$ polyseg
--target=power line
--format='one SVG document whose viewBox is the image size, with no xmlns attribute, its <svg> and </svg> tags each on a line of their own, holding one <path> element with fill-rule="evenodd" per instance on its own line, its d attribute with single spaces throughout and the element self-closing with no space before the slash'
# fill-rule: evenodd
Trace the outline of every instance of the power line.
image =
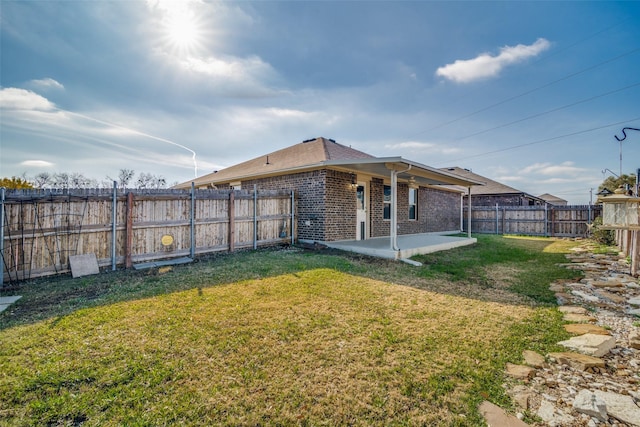
<svg viewBox="0 0 640 427">
<path fill-rule="evenodd" d="M 468 118 L 509 102 L 558 83 L 572 78 L 607 64 L 613 62 L 640 51 L 640 48 L 635 48 L 627 52 L 596 64 L 576 72 L 537 87 L 507 98 L 483 108 L 432 127 L 423 131 L 416 133 L 404 139 L 409 139 L 414 137 L 446 126 Z"/>
<path fill-rule="evenodd" d="M 629 119 L 624 121 L 612 123 L 589 129 L 575 132 L 558 136 L 535 141 L 530 142 L 487 152 L 448 161 L 449 162 L 457 162 L 463 160 L 467 160 L 473 158 L 481 157 L 489 155 L 512 150 L 528 146 L 539 144 L 572 136 L 583 134 L 610 127 L 617 126 L 628 123 L 633 121 L 640 120 L 640 116 L 635 118 Z"/>
<path fill-rule="evenodd" d="M 555 112 L 568 108 L 600 98 L 619 92 L 638 86 L 640 86 L 640 82 L 621 88 L 597 95 L 559 107 L 539 113 L 504 124 L 473 133 L 460 138 L 455 139 L 452 141 L 458 141 L 485 133 L 508 126 Z"/>
</svg>

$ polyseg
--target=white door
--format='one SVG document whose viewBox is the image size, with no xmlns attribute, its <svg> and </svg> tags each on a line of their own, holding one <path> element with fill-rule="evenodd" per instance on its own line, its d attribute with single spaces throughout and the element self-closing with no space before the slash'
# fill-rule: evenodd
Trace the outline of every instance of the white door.
<svg viewBox="0 0 640 427">
<path fill-rule="evenodd" d="M 368 234 L 367 225 L 367 208 L 366 210 L 367 202 L 367 188 L 365 183 L 358 182 L 356 192 L 357 202 L 356 225 L 356 240 L 365 240 Z"/>
</svg>

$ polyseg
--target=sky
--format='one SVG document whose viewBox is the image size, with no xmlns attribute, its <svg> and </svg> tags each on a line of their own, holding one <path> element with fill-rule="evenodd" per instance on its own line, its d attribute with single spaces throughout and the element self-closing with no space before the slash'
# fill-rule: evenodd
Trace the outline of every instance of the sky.
<svg viewBox="0 0 640 427">
<path fill-rule="evenodd" d="M 627 130 L 623 142 L 623 128 L 640 128 L 640 1 L 232 1 L 0 1 L 0 177 L 23 176 L 30 178 L 40 173 L 81 173 L 102 182 L 115 179 L 122 168 L 163 177 L 170 183 L 182 182 L 321 135 L 378 157 L 398 156 L 436 168 L 458 166 L 536 196 L 547 192 L 577 205 L 590 203 L 604 177 L 633 173 L 640 167 L 640 131 Z"/>
</svg>

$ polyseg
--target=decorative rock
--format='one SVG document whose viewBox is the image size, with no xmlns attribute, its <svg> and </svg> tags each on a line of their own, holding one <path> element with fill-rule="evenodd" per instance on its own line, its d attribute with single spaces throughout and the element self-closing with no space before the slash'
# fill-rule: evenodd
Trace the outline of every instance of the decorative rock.
<svg viewBox="0 0 640 427">
<path fill-rule="evenodd" d="M 556 283 L 554 283 L 550 285 L 549 289 L 553 292 L 560 292 L 564 291 L 564 287 L 562 284 Z"/>
<path fill-rule="evenodd" d="M 635 403 L 632 397 L 615 393 L 600 391 L 594 391 L 595 396 L 601 399 L 605 402 L 608 414 L 622 422 L 626 423 L 632 426 L 640 426 L 640 408 Z"/>
<path fill-rule="evenodd" d="M 629 347 L 632 348 L 636 349 L 640 349 L 640 332 L 639 332 L 635 330 L 629 333 Z"/>
<path fill-rule="evenodd" d="M 606 281 L 596 281 L 592 283 L 593 286 L 599 288 L 607 288 L 607 287 L 611 288 L 618 287 L 623 287 L 622 283 L 617 281 L 608 280 Z"/>
<path fill-rule="evenodd" d="M 545 366 L 545 357 L 536 352 L 529 350 L 525 350 L 523 353 L 523 358 L 526 365 L 536 368 L 541 368 Z"/>
<path fill-rule="evenodd" d="M 629 305 L 640 306 L 640 297 L 636 297 L 628 300 L 627 302 Z"/>
<path fill-rule="evenodd" d="M 608 421 L 606 403 L 589 390 L 583 389 L 578 394 L 574 400 L 573 407 L 577 411 L 596 418 L 601 421 Z"/>
<path fill-rule="evenodd" d="M 559 309 L 558 310 L 563 313 L 582 314 L 587 314 L 587 309 L 583 307 L 577 306 L 561 306 L 557 308 Z"/>
<path fill-rule="evenodd" d="M 597 357 L 601 357 L 605 355 L 616 346 L 616 341 L 614 337 L 606 335 L 590 334 L 584 334 L 584 335 L 573 337 L 568 340 L 559 342 L 558 344 L 591 356 Z"/>
<path fill-rule="evenodd" d="M 604 328 L 603 327 L 591 324 L 578 323 L 576 324 L 565 324 L 564 327 L 567 332 L 571 334 L 577 335 L 592 334 L 606 335 L 610 335 L 609 331 Z"/>
<path fill-rule="evenodd" d="M 628 313 L 632 315 L 640 317 L 640 309 L 631 309 L 633 310 L 629 310 Z"/>
<path fill-rule="evenodd" d="M 507 362 L 506 367 L 506 373 L 510 376 L 518 379 L 527 380 L 533 377 L 535 373 L 535 369 L 528 366 L 512 364 Z"/>
<path fill-rule="evenodd" d="M 625 302 L 625 297 L 611 292 L 603 291 L 598 291 L 597 294 L 601 297 L 608 300 L 618 304 L 621 304 Z"/>
<path fill-rule="evenodd" d="M 488 426 L 493 427 L 527 427 L 527 424 L 515 417 L 508 414 L 500 407 L 485 400 L 479 407 L 479 411 L 484 418 Z"/>
<path fill-rule="evenodd" d="M 572 294 L 581 298 L 585 300 L 586 301 L 593 302 L 597 302 L 600 300 L 597 296 L 585 293 L 585 292 L 573 290 L 574 291 L 571 291 Z"/>
<path fill-rule="evenodd" d="M 568 352 L 560 352 L 558 353 L 550 353 L 549 356 L 557 360 L 560 364 L 568 365 L 576 369 L 584 371 L 591 368 L 605 368 L 605 363 L 602 359 L 578 353 Z"/>
<path fill-rule="evenodd" d="M 579 322 L 577 323 L 583 322 L 587 323 L 596 322 L 597 319 L 591 316 L 587 315 L 576 314 L 570 313 L 568 313 L 563 316 L 563 320 L 567 321 L 568 322 Z"/>
<path fill-rule="evenodd" d="M 551 427 L 570 425 L 574 422 L 574 418 L 560 411 L 556 410 L 556 407 L 551 403 L 549 401 L 543 400 L 539 409 L 536 414 L 541 418 Z"/>
</svg>

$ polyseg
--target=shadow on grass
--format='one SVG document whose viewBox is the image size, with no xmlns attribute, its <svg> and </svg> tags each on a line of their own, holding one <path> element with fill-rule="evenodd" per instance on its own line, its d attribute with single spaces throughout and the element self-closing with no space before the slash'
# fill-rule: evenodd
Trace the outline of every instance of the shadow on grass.
<svg viewBox="0 0 640 427">
<path fill-rule="evenodd" d="M 242 281 L 270 277 L 320 268 L 327 268 L 350 274 L 441 293 L 509 304 L 555 305 L 555 297 L 548 287 L 553 280 L 576 278 L 580 273 L 556 266 L 566 261 L 564 255 L 572 243 L 564 240 L 557 251 L 548 249 L 559 242 L 551 239 L 510 238 L 488 235 L 478 235 L 478 244 L 436 253 L 413 257 L 425 265 L 418 267 L 399 262 L 330 249 L 306 250 L 295 247 L 283 247 L 209 255 L 197 258 L 192 264 L 175 266 L 163 274 L 160 269 L 107 271 L 99 274 L 75 279 L 67 275 L 22 282 L 11 293 L 23 297 L 0 315 L 0 330 L 15 326 L 68 315 L 76 310 L 144 298 L 192 289 L 199 289 Z"/>
</svg>

